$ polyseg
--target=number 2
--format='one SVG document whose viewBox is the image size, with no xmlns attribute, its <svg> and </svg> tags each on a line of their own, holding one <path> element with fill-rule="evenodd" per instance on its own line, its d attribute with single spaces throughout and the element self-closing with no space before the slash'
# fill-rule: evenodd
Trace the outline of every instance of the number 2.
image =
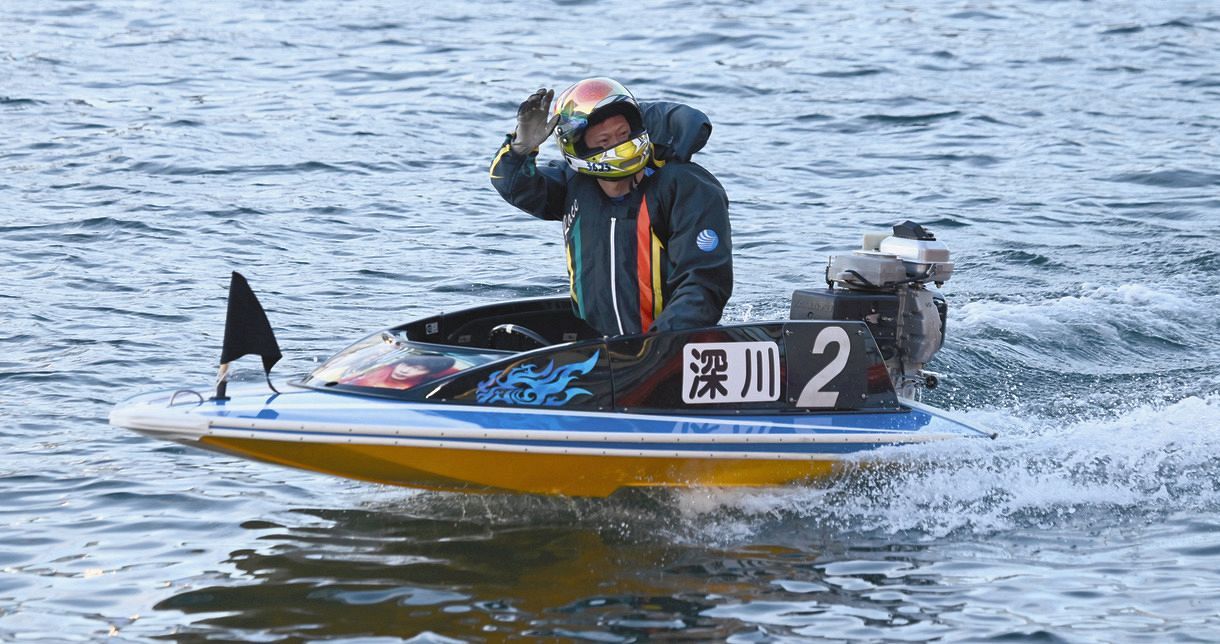
<svg viewBox="0 0 1220 644">
<path fill-rule="evenodd" d="M 813 376 L 802 390 L 796 406 L 820 408 L 834 407 L 839 396 L 838 391 L 822 391 L 823 387 L 842 372 L 848 361 L 850 350 L 850 338 L 845 328 L 834 326 L 829 326 L 822 329 L 815 339 L 812 353 L 816 355 L 824 353 L 830 344 L 837 345 L 837 350 L 829 364 Z"/>
</svg>

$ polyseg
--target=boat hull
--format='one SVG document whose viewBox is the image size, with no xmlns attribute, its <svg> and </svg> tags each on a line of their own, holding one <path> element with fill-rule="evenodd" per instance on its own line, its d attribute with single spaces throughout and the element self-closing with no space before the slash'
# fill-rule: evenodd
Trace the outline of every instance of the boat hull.
<svg viewBox="0 0 1220 644">
<path fill-rule="evenodd" d="M 334 445 L 244 438 L 204 437 L 202 444 L 233 455 L 364 481 L 423 489 L 462 492 L 504 492 L 589 497 L 605 497 L 620 489 L 632 487 L 736 487 L 775 486 L 828 478 L 839 468 L 840 460 L 809 459 L 785 460 L 668 456 L 600 455 L 514 452 L 456 448 L 367 445 Z"/>
<path fill-rule="evenodd" d="M 501 492 L 600 497 L 631 487 L 754 487 L 816 482 L 834 476 L 846 464 L 870 460 L 870 453 L 887 446 L 983 435 L 976 430 L 933 409 L 910 403 L 903 412 L 873 413 L 770 415 L 750 417 L 581 412 L 409 402 L 315 391 L 282 384 L 283 394 L 270 394 L 264 386 L 233 390 L 228 401 L 213 401 L 167 392 L 139 396 L 117 406 L 110 423 L 153 436 L 256 460 L 365 481 L 426 489 L 468 492 Z"/>
</svg>

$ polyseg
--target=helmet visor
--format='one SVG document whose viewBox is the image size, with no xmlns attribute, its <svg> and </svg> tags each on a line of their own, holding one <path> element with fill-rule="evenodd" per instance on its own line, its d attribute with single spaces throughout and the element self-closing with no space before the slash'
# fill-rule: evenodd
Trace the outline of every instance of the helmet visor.
<svg viewBox="0 0 1220 644">
<path fill-rule="evenodd" d="M 607 178 L 620 178 L 630 176 L 644 169 L 651 155 L 651 144 L 647 132 L 639 132 L 630 139 L 614 147 L 591 151 L 587 154 L 579 157 L 567 156 L 570 167 L 579 172 Z"/>
</svg>

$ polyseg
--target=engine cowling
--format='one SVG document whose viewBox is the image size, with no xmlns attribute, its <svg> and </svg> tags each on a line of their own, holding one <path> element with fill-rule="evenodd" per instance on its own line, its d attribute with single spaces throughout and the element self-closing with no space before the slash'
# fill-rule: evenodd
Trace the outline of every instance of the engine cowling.
<svg viewBox="0 0 1220 644">
<path fill-rule="evenodd" d="M 909 221 L 894 226 L 892 234 L 866 234 L 861 248 L 849 254 L 831 256 L 826 267 L 826 290 L 798 290 L 794 292 L 790 318 L 796 319 L 862 320 L 867 323 L 877 342 L 897 393 L 903 397 L 916 398 L 922 389 L 935 387 L 938 376 L 923 369 L 944 343 L 948 308 L 942 295 L 930 289 L 929 285 L 940 286 L 952 276 L 953 266 L 947 247 L 922 226 Z"/>
</svg>

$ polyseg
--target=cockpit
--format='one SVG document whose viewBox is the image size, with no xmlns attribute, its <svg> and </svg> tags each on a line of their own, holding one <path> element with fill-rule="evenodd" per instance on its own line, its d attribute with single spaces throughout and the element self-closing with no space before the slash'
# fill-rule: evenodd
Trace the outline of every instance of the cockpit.
<svg viewBox="0 0 1220 644">
<path fill-rule="evenodd" d="M 411 341 L 402 331 L 384 330 L 366 337 L 335 355 L 311 373 L 303 383 L 309 386 L 327 387 L 337 385 L 405 390 L 437 380 L 472 367 L 487 363 L 506 356 L 508 352 L 465 348 Z"/>
<path fill-rule="evenodd" d="M 312 372 L 301 384 L 316 387 L 332 387 L 338 385 L 398 390 L 410 389 L 519 352 L 560 343 L 598 337 L 597 333 L 572 315 L 568 298 L 538 298 L 538 299 L 488 305 L 451 314 L 435 316 L 372 334 L 341 351 Z"/>
</svg>

